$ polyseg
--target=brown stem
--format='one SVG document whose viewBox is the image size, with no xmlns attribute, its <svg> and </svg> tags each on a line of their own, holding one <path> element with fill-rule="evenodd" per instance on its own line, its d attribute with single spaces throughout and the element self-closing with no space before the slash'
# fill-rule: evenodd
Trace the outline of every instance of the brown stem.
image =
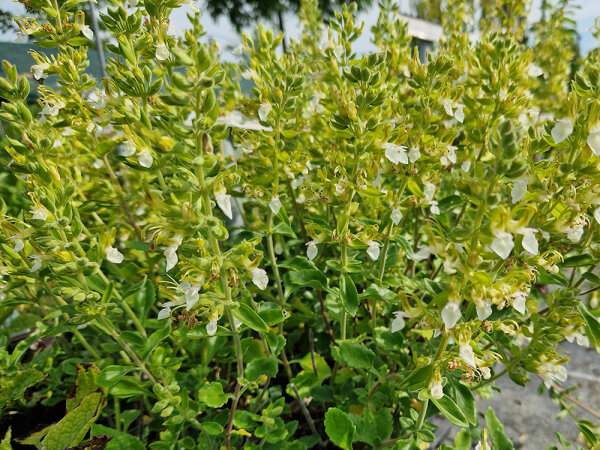
<svg viewBox="0 0 600 450">
<path fill-rule="evenodd" d="M 564 397 L 590 414 L 600 420 L 600 414 L 570 395 L 567 391 L 554 383 L 552 383 L 551 386 L 558 394 Z M 544 375 L 536 374 L 541 380 L 545 380 Z"/>
</svg>

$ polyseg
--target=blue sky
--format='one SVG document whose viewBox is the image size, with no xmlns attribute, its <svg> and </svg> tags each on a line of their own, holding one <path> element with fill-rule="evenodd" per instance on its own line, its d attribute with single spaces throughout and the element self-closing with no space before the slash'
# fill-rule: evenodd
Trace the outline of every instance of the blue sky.
<svg viewBox="0 0 600 450">
<path fill-rule="evenodd" d="M 600 0 L 576 0 L 571 3 L 577 6 L 573 11 L 573 18 L 577 23 L 577 28 L 581 39 L 580 43 L 582 53 L 585 54 L 597 45 L 596 41 L 590 31 L 596 17 L 600 16 Z M 225 57 L 231 57 L 228 50 L 236 46 L 241 40 L 227 19 L 214 20 L 206 14 L 203 19 L 203 23 L 207 32 L 207 38 L 216 40 L 222 48 Z M 186 28 L 188 22 L 186 15 L 189 10 L 187 5 L 173 12 L 172 19 L 176 29 L 181 30 Z M 359 18 L 365 22 L 365 32 L 376 22 L 378 12 L 375 8 L 360 14 Z M 298 28 L 297 23 L 293 15 L 289 14 L 285 16 L 285 25 L 288 32 L 286 37 L 293 37 L 297 34 Z M 363 36 L 357 43 L 357 50 L 364 53 L 372 49 L 367 36 Z M 539 17 L 539 6 L 542 0 L 533 0 L 531 10 L 530 21 L 536 21 Z M 2 7 L 11 10 L 16 14 L 24 14 L 21 3 L 8 3 Z M 409 12 L 410 0 L 397 0 L 402 12 Z M 14 34 L 0 34 L 0 40 L 13 41 L 18 37 Z M 201 0 L 197 3 L 202 4 Z M 552 2 L 557 0 L 548 0 Z"/>
</svg>

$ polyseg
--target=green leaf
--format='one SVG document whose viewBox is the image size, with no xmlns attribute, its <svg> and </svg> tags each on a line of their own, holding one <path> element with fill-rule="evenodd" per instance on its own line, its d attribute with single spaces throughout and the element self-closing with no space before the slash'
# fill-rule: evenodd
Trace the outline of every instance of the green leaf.
<svg viewBox="0 0 600 450">
<path fill-rule="evenodd" d="M 96 392 L 85 397 L 77 407 L 72 410 L 51 429 L 43 440 L 41 445 L 48 450 L 58 450 L 77 445 L 84 437 L 88 430 L 98 417 L 105 402 L 105 395 L 101 392 Z"/>
<path fill-rule="evenodd" d="M 598 438 L 597 434 L 594 430 L 594 425 L 590 422 L 585 420 L 581 420 L 577 422 L 577 426 L 580 432 L 581 432 L 585 439 L 592 448 L 597 448 L 596 445 L 598 442 Z"/>
<path fill-rule="evenodd" d="M 268 333 L 268 327 L 260 316 L 252 309 L 247 305 L 241 302 L 238 307 L 232 311 L 233 315 L 244 324 L 254 330 L 260 332 L 264 333 Z"/>
<path fill-rule="evenodd" d="M 471 438 L 466 430 L 460 430 L 457 434 L 455 438 L 453 443 L 454 447 L 454 450 L 471 450 Z"/>
<path fill-rule="evenodd" d="M 578 308 L 581 315 L 584 319 L 586 323 L 585 331 L 588 338 L 592 346 L 600 353 L 600 321 L 594 316 L 588 310 L 583 303 L 579 303 Z"/>
<path fill-rule="evenodd" d="M 6 377 L 6 383 L 2 383 L 2 386 L 0 390 L 0 407 L 4 407 L 5 403 L 20 399 L 27 389 L 44 379 L 44 374 L 36 369 L 30 368 L 22 371 L 11 377 Z"/>
<path fill-rule="evenodd" d="M 212 382 L 202 386 L 198 392 L 198 400 L 213 408 L 218 408 L 223 406 L 229 399 L 230 395 L 223 392 L 223 386 L 218 382 Z"/>
<path fill-rule="evenodd" d="M 333 443 L 345 450 L 352 450 L 352 442 L 356 428 L 346 413 L 334 407 L 335 408 L 329 408 L 325 415 L 325 422 L 324 420 L 326 434 Z"/>
<path fill-rule="evenodd" d="M 75 408 L 86 397 L 92 393 L 97 389 L 96 379 L 100 371 L 95 365 L 87 363 L 80 364 L 77 364 L 76 369 L 77 373 L 75 383 L 75 389 L 69 396 L 66 401 L 66 408 L 67 412 Z"/>
<path fill-rule="evenodd" d="M 451 398 L 446 395 L 445 394 L 442 398 L 438 399 L 431 398 L 432 401 L 437 407 L 444 416 L 452 423 L 457 426 L 464 428 L 469 427 L 468 422 L 465 416 L 456 404 Z"/>
<path fill-rule="evenodd" d="M 204 421 L 200 425 L 202 429 L 203 430 L 207 433 L 215 436 L 221 434 L 223 431 L 223 426 L 216 422 Z"/>
<path fill-rule="evenodd" d="M 368 369 L 372 367 L 376 356 L 374 352 L 362 345 L 351 341 L 343 341 L 339 343 L 340 353 L 341 357 L 348 366 L 359 369 Z"/>
<path fill-rule="evenodd" d="M 496 449 L 508 449 L 506 450 L 514 449 L 514 446 L 506 436 L 504 432 L 503 427 L 497 418 L 491 407 L 489 408 L 485 415 L 486 423 L 490 433 L 490 438 L 492 443 L 492 447 Z"/>
<path fill-rule="evenodd" d="M 584 266 L 591 265 L 595 263 L 595 261 L 592 255 L 587 254 L 583 253 L 585 254 L 580 254 L 568 257 L 564 259 L 562 266 L 567 267 L 579 267 Z"/>
<path fill-rule="evenodd" d="M 382 301 L 388 303 L 398 303 L 399 299 L 398 295 L 388 289 L 380 287 L 373 283 L 362 293 L 359 296 L 359 298 L 366 298 L 372 300 Z"/>
<path fill-rule="evenodd" d="M 111 365 L 104 368 L 99 374 L 96 379 L 96 383 L 100 386 L 109 388 L 115 385 L 129 372 L 133 370 L 133 367 L 121 366 L 115 365 Z"/>
<path fill-rule="evenodd" d="M 12 447 L 10 443 L 11 441 L 11 428 L 9 427 L 1 442 L 0 443 L 0 450 L 12 450 Z"/>
<path fill-rule="evenodd" d="M 342 303 L 346 311 L 353 317 L 355 316 L 359 305 L 358 293 L 355 285 L 350 275 L 346 273 L 343 273 L 340 279 L 340 292 Z"/>
<path fill-rule="evenodd" d="M 245 372 L 245 376 L 248 380 L 253 381 L 263 374 L 273 377 L 277 374 L 278 366 L 278 362 L 276 358 L 263 357 L 252 360 L 247 366 Z"/>
<path fill-rule="evenodd" d="M 459 408 L 464 415 L 467 420 L 471 425 L 475 425 L 478 423 L 476 405 L 474 396 L 471 390 L 466 386 L 458 381 L 454 386 L 456 393 L 456 398 L 457 404 Z"/>
<path fill-rule="evenodd" d="M 276 217 L 281 221 L 278 221 L 273 228 L 273 233 L 279 234 L 293 238 L 297 237 L 293 230 L 286 211 L 282 205 Z"/>
<path fill-rule="evenodd" d="M 429 381 L 433 372 L 433 366 L 427 365 L 428 366 L 419 367 L 415 369 L 405 378 L 401 381 L 400 386 L 407 388 L 416 389 L 419 385 Z"/>
<path fill-rule="evenodd" d="M 105 435 L 113 437 L 104 448 L 106 450 L 118 450 L 122 449 L 133 450 L 144 450 L 145 448 L 143 443 L 136 437 L 128 433 L 120 431 L 98 424 L 94 424 L 91 429 L 90 436 Z"/>
<path fill-rule="evenodd" d="M 324 290 L 329 290 L 327 279 L 324 274 L 320 271 L 316 269 L 311 269 L 307 270 L 302 270 L 292 271 L 288 272 L 289 280 L 295 285 L 312 287 L 313 289 Z"/>
</svg>

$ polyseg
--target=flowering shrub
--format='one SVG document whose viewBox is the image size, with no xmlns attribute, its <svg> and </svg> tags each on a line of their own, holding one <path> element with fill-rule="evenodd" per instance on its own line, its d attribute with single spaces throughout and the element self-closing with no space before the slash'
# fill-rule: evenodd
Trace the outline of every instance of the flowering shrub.
<svg viewBox="0 0 600 450">
<path fill-rule="evenodd" d="M 89 439 L 83 448 L 312 448 L 421 448 L 436 439 L 429 418 L 439 413 L 461 429 L 454 447 L 512 448 L 492 410 L 480 425 L 473 395 L 491 396 L 493 381 L 505 374 L 519 385 L 538 375 L 554 394 L 561 394 L 568 357 L 556 348 L 565 339 L 600 349 L 600 325 L 597 319 L 600 251 L 600 62 L 596 51 L 581 61 L 573 79 L 565 63 L 555 72 L 553 42 L 573 39 L 564 26 L 564 4 L 536 28 L 535 52 L 523 43 L 523 26 L 491 5 L 477 42 L 469 40 L 469 1 L 452 0 L 444 17 L 445 37 L 438 50 L 420 61 L 396 8 L 385 1 L 371 39 L 378 50 L 359 56 L 351 46 L 363 31 L 347 6 L 325 27 L 314 1 L 303 4 L 301 37 L 283 54 L 277 51 L 282 38 L 259 26 L 255 34 L 243 36 L 239 64 L 219 63 L 219 47 L 203 43 L 198 11 L 189 14 L 191 28 L 178 38 L 170 28 L 169 14 L 185 0 L 147 0 L 126 10 L 124 0 L 114 0 L 101 19 L 111 36 L 106 77 L 99 81 L 85 73 L 93 31 L 84 23 L 83 0 L 29 0 L 48 20 L 18 19 L 19 27 L 42 47 L 59 49 L 55 57 L 32 51 L 41 113 L 33 115 L 26 103 L 30 84 L 6 61 L 0 85 L 1 113 L 6 129 L 4 199 L 0 204 L 0 317 L 3 335 L 0 339 L 0 423 L 9 424 L 14 413 L 31 414 L 36 407 L 61 411 L 57 420 L 39 419 L 47 427 L 14 431 L 12 438 L 48 449 L 71 447 Z M 589 447 L 598 444 L 593 423 L 581 420 L 577 423 Z M 241 91 L 241 78 L 252 81 L 252 92 Z M 43 80 L 57 79 L 55 89 Z"/>
</svg>

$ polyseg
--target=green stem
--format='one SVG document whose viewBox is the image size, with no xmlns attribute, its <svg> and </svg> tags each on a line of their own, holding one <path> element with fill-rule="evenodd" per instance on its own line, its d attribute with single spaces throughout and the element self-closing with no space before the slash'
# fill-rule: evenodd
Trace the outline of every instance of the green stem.
<svg viewBox="0 0 600 450">
<path fill-rule="evenodd" d="M 425 399 L 425 400 L 421 402 L 421 406 L 415 428 L 415 432 L 419 431 L 422 426 L 423 425 L 426 413 L 428 407 L 429 399 Z"/>
</svg>

